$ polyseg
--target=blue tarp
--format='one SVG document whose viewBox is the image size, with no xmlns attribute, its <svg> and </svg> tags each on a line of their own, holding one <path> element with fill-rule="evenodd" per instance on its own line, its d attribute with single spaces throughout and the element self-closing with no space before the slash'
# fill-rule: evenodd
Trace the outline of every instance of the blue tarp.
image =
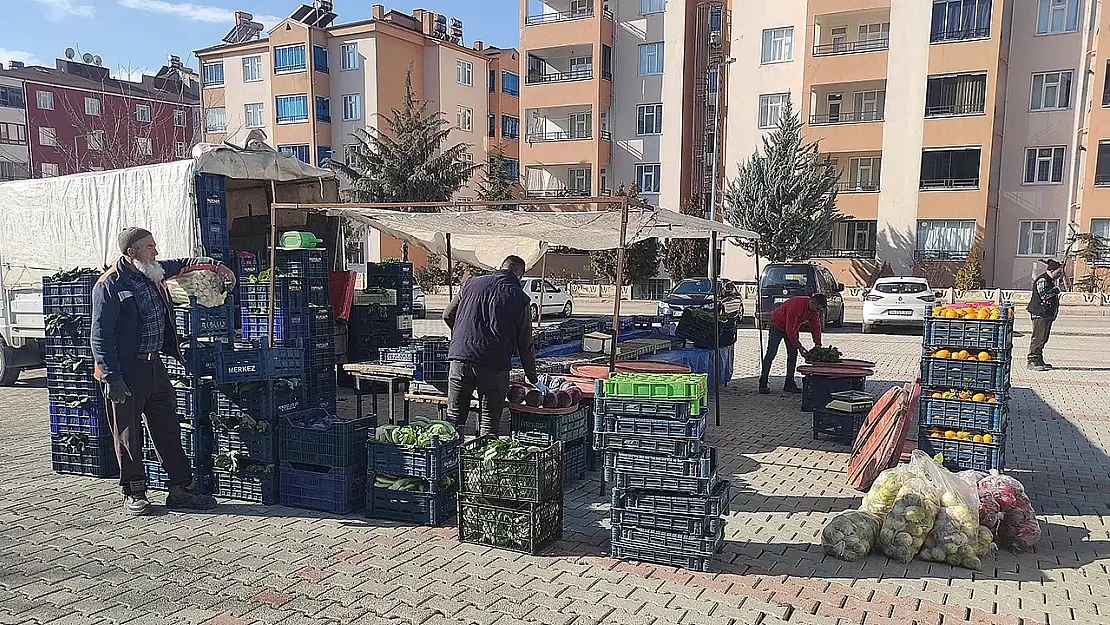
<svg viewBox="0 0 1110 625">
<path fill-rule="evenodd" d="M 582 340 L 550 346 L 536 351 L 536 358 L 563 356 L 579 353 L 582 351 Z M 621 333 L 617 342 L 649 337 L 653 331 L 644 329 L 645 330 L 633 330 Z M 512 366 L 519 366 L 520 362 L 519 357 L 514 357 L 512 361 Z M 598 354 L 602 356 L 608 356 L 608 354 Z"/>
<path fill-rule="evenodd" d="M 714 381 L 712 377 L 712 349 L 699 349 L 690 347 L 670 350 L 645 357 L 642 360 L 688 365 L 693 373 L 706 373 L 709 377 L 709 390 L 714 389 Z M 719 379 L 724 386 L 732 379 L 734 364 L 734 346 L 720 347 L 719 354 Z"/>
</svg>

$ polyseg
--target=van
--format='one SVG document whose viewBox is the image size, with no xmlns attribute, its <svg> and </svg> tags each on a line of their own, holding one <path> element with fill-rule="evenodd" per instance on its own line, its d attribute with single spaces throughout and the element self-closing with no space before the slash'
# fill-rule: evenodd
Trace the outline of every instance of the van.
<svg viewBox="0 0 1110 625">
<path fill-rule="evenodd" d="M 844 285 L 836 281 L 828 269 L 818 263 L 810 262 L 798 262 L 796 263 L 773 263 L 766 266 L 760 275 L 756 317 L 757 327 L 762 328 L 769 325 L 773 310 L 792 296 L 810 296 L 816 293 L 824 294 L 829 302 L 822 320 L 822 328 L 843 326 L 845 312 L 843 296 Z"/>
</svg>

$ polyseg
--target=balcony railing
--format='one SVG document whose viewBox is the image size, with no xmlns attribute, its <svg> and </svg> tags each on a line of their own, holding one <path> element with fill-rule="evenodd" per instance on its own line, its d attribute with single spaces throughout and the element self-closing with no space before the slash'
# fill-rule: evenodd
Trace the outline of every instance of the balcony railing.
<svg viewBox="0 0 1110 625">
<path fill-rule="evenodd" d="M 586 140 L 592 139 L 592 131 L 588 130 L 582 131 L 565 131 L 543 132 L 529 132 L 526 136 L 526 141 L 530 143 L 543 142 Z"/>
<path fill-rule="evenodd" d="M 879 39 L 849 42 L 842 42 L 814 45 L 813 52 L 813 56 L 826 56 L 861 53 L 883 50 L 889 49 L 889 39 Z"/>
<path fill-rule="evenodd" d="M 565 82 L 591 79 L 593 75 L 592 68 L 587 68 L 583 69 L 578 69 L 567 72 L 549 73 L 542 74 L 538 73 L 532 73 L 527 75 L 526 80 L 526 84 L 539 84 L 559 82 Z"/>
<path fill-rule="evenodd" d="M 877 182 L 873 183 L 869 182 L 839 182 L 837 185 L 837 191 L 840 193 L 876 193 L 880 191 L 880 186 Z"/>
<path fill-rule="evenodd" d="M 602 79 L 609 81 L 612 81 L 612 72 L 609 70 L 602 69 L 601 71 L 601 75 Z"/>
<path fill-rule="evenodd" d="M 979 102 L 980 103 L 960 104 L 952 104 L 926 105 L 925 112 L 925 117 L 939 117 L 950 116 L 973 115 L 985 113 L 985 103 Z"/>
<path fill-rule="evenodd" d="M 1094 186 L 1110 186 L 1110 173 L 1096 173 L 1094 179 Z"/>
<path fill-rule="evenodd" d="M 611 140 L 611 132 L 607 130 L 601 130 L 599 134 L 601 139 L 607 141 Z"/>
<path fill-rule="evenodd" d="M 832 114 L 811 115 L 809 121 L 810 125 L 823 125 L 846 124 L 874 122 L 884 120 L 884 111 L 863 111 L 861 112 L 843 112 Z"/>
<path fill-rule="evenodd" d="M 975 28 L 932 32 L 930 36 L 930 43 L 936 43 L 977 39 L 990 38 L 990 28 L 988 26 Z"/>
<path fill-rule="evenodd" d="M 925 261 L 965 261 L 970 254 L 970 250 L 958 251 L 960 250 L 915 250 L 914 255 L 914 260 Z"/>
<path fill-rule="evenodd" d="M 537 15 L 528 15 L 526 19 L 526 25 L 536 25 L 568 21 L 589 18 L 595 14 L 592 6 L 584 11 L 566 11 L 536 14 Z M 611 20 L 611 14 L 606 11 L 607 15 Z"/>
<path fill-rule="evenodd" d="M 938 179 L 921 180 L 920 187 L 923 190 L 956 189 L 975 189 L 979 187 L 980 179 L 977 177 L 973 178 L 960 178 Z"/>
<path fill-rule="evenodd" d="M 530 189 L 525 191 L 526 195 L 531 198 L 549 198 L 572 197 L 589 197 L 592 192 L 588 189 L 557 188 L 559 189 Z"/>
<path fill-rule="evenodd" d="M 815 255 L 816 258 L 834 259 L 871 259 L 876 257 L 876 248 L 868 249 L 828 249 L 819 251 Z"/>
</svg>

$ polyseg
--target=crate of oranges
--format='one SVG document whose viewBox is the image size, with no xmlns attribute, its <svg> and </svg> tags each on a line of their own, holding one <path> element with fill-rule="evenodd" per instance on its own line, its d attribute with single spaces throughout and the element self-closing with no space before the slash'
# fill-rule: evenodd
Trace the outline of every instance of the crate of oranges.
<svg viewBox="0 0 1110 625">
<path fill-rule="evenodd" d="M 921 426 L 931 431 L 942 429 L 981 431 L 1001 431 L 1005 420 L 1006 398 L 989 392 L 935 388 L 923 390 L 921 397 L 919 419 Z"/>
<path fill-rule="evenodd" d="M 934 307 L 925 321 L 924 332 L 924 341 L 927 346 L 939 346 L 958 345 L 970 350 L 1008 350 L 1012 347 L 1013 325 L 1013 308 L 1008 304 L 997 306 L 990 304 L 957 304 Z"/>
<path fill-rule="evenodd" d="M 923 426 L 920 431 L 918 445 L 921 450 L 930 455 L 942 454 L 946 464 L 960 469 L 986 471 L 997 469 L 1001 470 L 1004 466 L 1004 430 L 999 432 L 986 432 L 960 429 L 928 428 Z"/>
<path fill-rule="evenodd" d="M 998 357 L 990 351 L 947 348 L 926 348 L 922 360 L 922 383 L 927 386 L 999 393 L 1004 393 L 1009 388 L 1010 361 L 1008 352 L 1002 357 Z"/>
</svg>

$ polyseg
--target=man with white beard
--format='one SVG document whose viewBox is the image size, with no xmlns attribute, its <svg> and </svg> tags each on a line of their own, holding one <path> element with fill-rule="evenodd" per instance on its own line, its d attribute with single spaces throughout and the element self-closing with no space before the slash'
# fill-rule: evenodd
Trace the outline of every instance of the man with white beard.
<svg viewBox="0 0 1110 625">
<path fill-rule="evenodd" d="M 234 286 L 235 276 L 229 268 L 208 257 L 159 261 L 155 240 L 148 230 L 131 227 L 120 232 L 118 242 L 123 256 L 99 278 L 93 292 L 92 324 L 90 338 L 97 378 L 105 384 L 110 423 L 119 464 L 125 511 L 134 516 L 150 514 L 151 506 L 147 497 L 141 420 L 145 421 L 160 462 L 168 477 L 169 492 L 166 502 L 168 508 L 212 509 L 216 504 L 214 497 L 199 493 L 192 477 L 192 468 L 180 442 L 180 426 L 176 414 L 176 396 L 162 359 L 162 354 L 182 360 L 173 312 L 163 281 L 193 270 L 206 269 L 217 271 Z"/>
</svg>

